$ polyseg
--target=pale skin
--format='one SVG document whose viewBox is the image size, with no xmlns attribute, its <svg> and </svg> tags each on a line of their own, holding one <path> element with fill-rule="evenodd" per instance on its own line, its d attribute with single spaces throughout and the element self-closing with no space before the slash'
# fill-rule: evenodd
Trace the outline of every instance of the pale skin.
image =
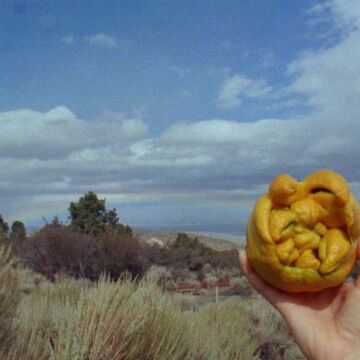
<svg viewBox="0 0 360 360">
<path fill-rule="evenodd" d="M 288 294 L 269 285 L 259 277 L 248 261 L 244 250 L 240 250 L 240 264 L 243 271 L 256 290 L 264 296 L 283 316 L 302 351 L 309 360 L 351 360 L 360 359 L 360 274 L 354 283 L 345 283 L 339 287 L 327 289 L 317 293 Z M 358 246 L 357 255 L 360 260 L 360 247 Z"/>
</svg>

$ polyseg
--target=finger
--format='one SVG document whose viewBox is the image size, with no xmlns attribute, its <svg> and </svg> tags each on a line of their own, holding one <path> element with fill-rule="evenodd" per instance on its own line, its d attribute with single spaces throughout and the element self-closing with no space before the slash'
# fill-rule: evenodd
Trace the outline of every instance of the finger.
<svg viewBox="0 0 360 360">
<path fill-rule="evenodd" d="M 252 267 L 247 258 L 245 250 L 240 250 L 239 253 L 240 264 L 241 268 L 246 276 L 250 282 L 258 292 L 262 294 L 274 307 L 278 308 L 279 303 L 285 302 L 289 300 L 289 295 L 271 286 L 264 281 L 255 271 Z"/>
<path fill-rule="evenodd" d="M 360 288 L 360 273 L 357 273 L 356 276 L 355 282 L 354 282 L 356 287 Z M 357 260 L 359 260 L 360 258 L 360 243 L 358 240 L 357 247 Z M 356 262 L 355 265 L 356 266 Z M 358 268 L 354 268 L 356 269 Z"/>
</svg>

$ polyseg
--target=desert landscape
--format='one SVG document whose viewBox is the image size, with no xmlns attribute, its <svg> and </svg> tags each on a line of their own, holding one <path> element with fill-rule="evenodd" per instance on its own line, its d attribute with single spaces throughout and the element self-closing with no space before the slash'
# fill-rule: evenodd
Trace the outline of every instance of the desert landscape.
<svg viewBox="0 0 360 360">
<path fill-rule="evenodd" d="M 239 245 L 228 240 L 202 234 L 135 230 L 116 221 L 104 223 L 101 231 L 84 233 L 75 216 L 71 225 L 64 225 L 56 218 L 31 235 L 21 232 L 22 226 L 12 226 L 12 231 L 2 219 L 2 244 L 0 248 L 0 308 L 0 355 L 2 359 L 17 360 L 35 360 L 59 359 L 63 360 L 162 359 L 220 359 L 278 359 L 299 360 L 304 358 L 281 317 L 251 286 L 239 268 L 238 255 Z M 99 229 L 100 223 L 92 224 L 92 229 Z M 112 213 L 104 207 L 106 214 Z"/>
<path fill-rule="evenodd" d="M 360 220 L 360 125 L 360 0 L 309 0 L 305 1 L 267 0 L 181 0 L 102 0 L 0 0 L 0 360 L 270 360 L 341 359 L 358 349 L 360 334 L 359 280 L 349 284 L 360 272 L 359 256 Z M 257 292 L 252 284 L 278 308 L 282 315 Z M 239 265 L 239 250 L 247 249 L 241 258 L 244 273 Z"/>
</svg>

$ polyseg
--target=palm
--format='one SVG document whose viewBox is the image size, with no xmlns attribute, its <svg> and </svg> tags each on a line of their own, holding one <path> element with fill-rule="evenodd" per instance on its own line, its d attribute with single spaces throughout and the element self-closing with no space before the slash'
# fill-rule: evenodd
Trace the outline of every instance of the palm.
<svg viewBox="0 0 360 360">
<path fill-rule="evenodd" d="M 251 267 L 247 260 L 246 255 L 241 255 L 241 266 L 249 280 L 260 293 L 267 298 L 268 301 L 273 304 L 284 317 L 297 341 L 300 346 L 309 359 L 346 359 L 346 355 L 356 352 L 360 353 L 360 280 L 354 284 L 346 283 L 339 287 L 329 289 L 316 293 L 288 294 L 274 288 L 265 283 L 255 272 Z"/>
</svg>

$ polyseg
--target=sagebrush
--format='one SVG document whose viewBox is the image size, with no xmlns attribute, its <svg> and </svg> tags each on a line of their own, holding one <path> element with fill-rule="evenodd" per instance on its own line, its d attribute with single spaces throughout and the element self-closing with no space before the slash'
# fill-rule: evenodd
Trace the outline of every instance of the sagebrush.
<svg viewBox="0 0 360 360">
<path fill-rule="evenodd" d="M 134 282 L 130 276 L 122 276 L 115 282 L 103 275 L 96 281 L 80 280 L 63 276 L 51 282 L 19 266 L 15 267 L 9 256 L 9 250 L 0 249 L 0 306 L 2 310 L 0 314 L 0 358 L 12 360 L 42 360 L 49 359 L 66 360 L 161 359 L 201 359 L 302 359 L 301 354 L 296 346 L 279 316 L 271 307 L 258 297 L 244 299 L 232 297 L 217 304 L 212 303 L 206 304 L 195 310 L 185 306 L 179 306 L 179 295 L 163 293 L 156 285 L 155 279 L 146 277 L 139 282 Z M 281 353 L 277 351 L 279 342 L 282 346 Z"/>
</svg>

